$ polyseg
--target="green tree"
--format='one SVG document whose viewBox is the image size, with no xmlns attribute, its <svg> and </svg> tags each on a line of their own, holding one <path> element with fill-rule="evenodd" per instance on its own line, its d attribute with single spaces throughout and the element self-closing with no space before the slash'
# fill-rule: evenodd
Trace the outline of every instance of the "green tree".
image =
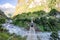
<svg viewBox="0 0 60 40">
<path fill-rule="evenodd" d="M 6 19 L 6 17 L 3 11 L 1 9 L 0 12 L 0 31 L 3 31 L 2 24 L 5 23 Z"/>
<path fill-rule="evenodd" d="M 59 36 L 57 31 L 53 31 L 51 35 L 49 36 L 51 36 L 50 40 L 58 40 L 56 39 L 60 40 Z"/>
<path fill-rule="evenodd" d="M 55 16 L 55 18 L 58 12 L 56 9 L 52 9 L 49 13 L 50 16 Z"/>
</svg>

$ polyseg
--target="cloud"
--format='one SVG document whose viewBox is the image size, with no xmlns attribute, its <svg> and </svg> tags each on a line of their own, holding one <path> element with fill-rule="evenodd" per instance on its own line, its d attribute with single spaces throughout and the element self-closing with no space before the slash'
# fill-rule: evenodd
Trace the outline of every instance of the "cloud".
<svg viewBox="0 0 60 40">
<path fill-rule="evenodd" d="M 9 3 L 5 3 L 5 4 L 0 5 L 0 9 L 5 12 L 5 14 L 9 17 L 8 13 L 9 14 L 11 14 L 12 16 L 12 14 L 15 10 L 15 6 L 13 6 L 13 5 Z"/>
<path fill-rule="evenodd" d="M 1 8 L 14 8 L 16 6 L 14 6 L 9 3 L 4 3 L 6 4 L 0 5 Z"/>
</svg>

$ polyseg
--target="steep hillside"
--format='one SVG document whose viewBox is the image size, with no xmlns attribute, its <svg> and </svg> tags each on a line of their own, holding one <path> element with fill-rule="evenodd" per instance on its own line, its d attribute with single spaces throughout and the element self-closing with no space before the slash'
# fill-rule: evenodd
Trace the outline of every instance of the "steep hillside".
<svg viewBox="0 0 60 40">
<path fill-rule="evenodd" d="M 31 12 L 43 10 L 47 12 L 48 12 L 52 9 L 56 9 L 60 11 L 60 1 L 58 0 L 42 0 L 44 1 L 40 0 L 36 1 L 38 0 L 18 0 L 18 1 L 15 12 L 14 13 L 12 16 L 13 16 L 26 12 Z"/>
</svg>

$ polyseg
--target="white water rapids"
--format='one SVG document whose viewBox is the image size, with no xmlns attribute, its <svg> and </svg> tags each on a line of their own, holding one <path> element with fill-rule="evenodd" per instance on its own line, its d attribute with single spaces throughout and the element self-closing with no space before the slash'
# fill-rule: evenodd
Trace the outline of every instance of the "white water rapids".
<svg viewBox="0 0 60 40">
<path fill-rule="evenodd" d="M 6 28 L 10 34 L 15 33 L 17 35 L 19 35 L 24 36 L 29 35 L 27 30 L 26 30 L 23 28 L 17 27 L 19 26 L 14 26 L 14 25 L 9 23 L 5 23 L 4 25 L 3 23 L 4 28 Z M 49 40 L 51 32 L 38 32 L 34 35 L 38 35 L 38 39 L 43 40 Z M 60 32 L 58 32 L 59 36 L 60 38 Z"/>
</svg>

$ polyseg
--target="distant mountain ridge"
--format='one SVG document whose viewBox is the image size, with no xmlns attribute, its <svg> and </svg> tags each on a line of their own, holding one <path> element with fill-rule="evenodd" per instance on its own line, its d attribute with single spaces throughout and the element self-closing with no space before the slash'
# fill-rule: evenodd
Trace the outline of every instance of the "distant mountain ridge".
<svg viewBox="0 0 60 40">
<path fill-rule="evenodd" d="M 9 3 L 5 3 L 5 4 L 0 5 L 0 9 L 3 11 L 7 17 L 10 17 L 10 15 L 12 15 L 12 13 L 14 13 L 14 10 L 15 10 L 15 6 L 13 6 L 12 4 Z M 11 14 L 9 15 L 9 14 Z"/>
</svg>

